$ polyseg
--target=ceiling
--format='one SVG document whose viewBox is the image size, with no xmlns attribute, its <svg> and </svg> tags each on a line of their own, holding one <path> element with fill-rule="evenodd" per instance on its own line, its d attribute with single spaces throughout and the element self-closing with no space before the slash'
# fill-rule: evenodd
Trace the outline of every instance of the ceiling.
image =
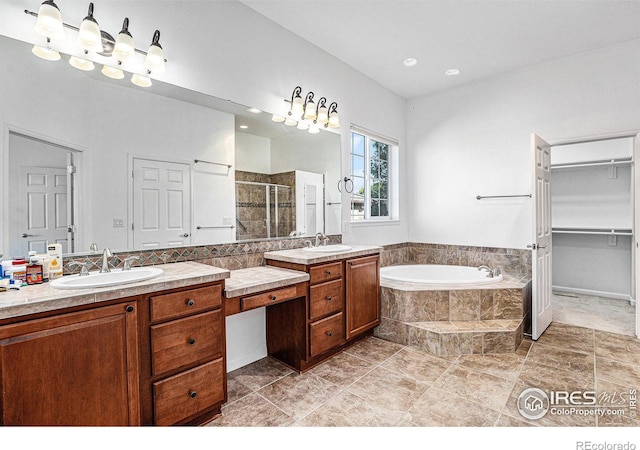
<svg viewBox="0 0 640 450">
<path fill-rule="evenodd" d="M 507 0 L 498 1 L 478 0 L 340 0 L 239 0 L 244 4 L 339 59 L 404 98 L 411 98 L 536 64 L 634 39 L 640 38 L 640 0 L 583 0 L 579 1 Z M 402 62 L 409 57 L 419 60 L 414 67 L 405 67 Z M 445 76 L 447 69 L 459 69 L 460 75 Z"/>
</svg>

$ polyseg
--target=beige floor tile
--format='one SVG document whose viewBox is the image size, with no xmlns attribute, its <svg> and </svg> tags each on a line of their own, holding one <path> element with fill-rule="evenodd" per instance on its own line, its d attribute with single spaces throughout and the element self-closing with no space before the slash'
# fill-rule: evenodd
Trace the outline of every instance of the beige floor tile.
<svg viewBox="0 0 640 450">
<path fill-rule="evenodd" d="M 570 350 L 582 351 L 588 353 L 594 352 L 594 330 L 586 328 L 579 327 L 553 322 L 536 342 L 542 344 Z"/>
<path fill-rule="evenodd" d="M 382 365 L 386 369 L 397 372 L 412 378 L 417 381 L 428 383 L 432 382 L 442 375 L 451 364 L 451 361 L 430 355 L 421 350 L 410 348 L 404 348 L 385 361 Z"/>
<path fill-rule="evenodd" d="M 379 427 L 392 426 L 398 422 L 402 417 L 402 413 L 395 413 L 391 412 L 386 408 L 371 404 L 359 397 L 348 392 L 341 392 L 326 403 L 293 425 L 298 426 L 335 427 Z"/>
<path fill-rule="evenodd" d="M 524 362 L 524 357 L 514 354 L 497 354 L 477 355 L 460 355 L 456 361 L 456 363 L 467 368 L 499 377 L 505 379 L 515 381 L 518 377 Z"/>
<path fill-rule="evenodd" d="M 433 385 L 442 390 L 496 411 L 500 412 L 504 406 L 512 390 L 514 382 L 489 374 L 473 370 L 457 364 L 453 364 Z"/>
<path fill-rule="evenodd" d="M 268 385 L 257 392 L 287 414 L 297 420 L 303 417 L 326 402 L 340 391 L 339 387 L 311 373 L 299 374 L 294 373 L 280 379 L 275 382 Z"/>
<path fill-rule="evenodd" d="M 403 348 L 404 346 L 393 342 L 374 337 L 369 337 L 344 350 L 344 352 L 376 364 L 381 363 Z"/>
<path fill-rule="evenodd" d="M 222 415 L 213 421 L 208 423 L 207 426 L 256 427 L 288 426 L 293 424 L 294 420 L 278 408 L 256 393 L 252 393 L 234 402 L 223 406 L 222 411 Z"/>
<path fill-rule="evenodd" d="M 416 401 L 409 411 L 410 417 L 406 417 L 402 420 L 408 420 L 412 423 L 419 426 L 427 426 L 452 427 L 461 426 L 465 427 L 492 426 L 496 423 L 499 413 L 495 411 L 432 386 L 429 390 Z"/>
<path fill-rule="evenodd" d="M 600 357 L 596 357 L 596 373 L 597 379 L 607 380 L 608 381 L 632 388 L 640 390 L 640 366 L 635 366 Z"/>
<path fill-rule="evenodd" d="M 598 405 L 610 410 L 616 410 L 616 414 L 607 414 L 597 417 L 598 426 L 640 426 L 640 420 L 638 417 L 639 408 L 636 404 L 635 408 L 630 402 L 632 396 L 637 396 L 638 388 L 632 388 L 598 378 L 597 381 L 597 387 Z"/>
<path fill-rule="evenodd" d="M 550 367 L 538 363 L 532 362 L 527 359 L 524 364 L 518 380 L 530 387 L 538 388 L 549 391 L 595 390 L 594 370 L 567 370 L 555 367 Z"/>
<path fill-rule="evenodd" d="M 633 336 L 628 336 L 595 330 L 595 349 L 596 355 L 605 358 L 622 362 L 622 363 L 640 366 L 640 339 Z"/>
<path fill-rule="evenodd" d="M 334 356 L 327 361 L 313 368 L 308 372 L 318 376 L 338 386 L 345 387 L 351 384 L 363 376 L 374 368 L 377 365 L 350 354 L 342 352 Z"/>
<path fill-rule="evenodd" d="M 374 406 L 383 407 L 393 413 L 405 413 L 421 395 L 429 388 L 429 384 L 423 383 L 400 373 L 392 371 L 382 367 L 377 367 L 376 369 L 365 376 L 352 385 L 347 389 L 350 393 L 358 396 Z"/>
<path fill-rule="evenodd" d="M 294 372 L 281 363 L 271 358 L 267 357 L 231 372 L 227 377 L 247 387 L 253 391 L 255 391 L 271 383 Z"/>
<path fill-rule="evenodd" d="M 587 371 L 593 372 L 595 359 L 593 353 L 588 353 L 545 345 L 541 343 L 535 343 L 529 352 L 527 358 L 527 363 L 568 370 Z"/>
</svg>

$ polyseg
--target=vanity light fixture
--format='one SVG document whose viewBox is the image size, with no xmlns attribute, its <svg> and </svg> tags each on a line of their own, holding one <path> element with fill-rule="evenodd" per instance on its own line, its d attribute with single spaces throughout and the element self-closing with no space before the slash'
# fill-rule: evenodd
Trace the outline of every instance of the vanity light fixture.
<svg viewBox="0 0 640 450">
<path fill-rule="evenodd" d="M 109 78 L 118 79 L 124 78 L 122 63 L 132 59 L 138 53 L 144 56 L 143 69 L 138 73 L 132 70 L 131 81 L 138 86 L 147 87 L 152 85 L 150 75 L 164 72 L 166 60 L 164 56 L 164 51 L 160 43 L 160 31 L 156 30 L 149 48 L 147 52 L 135 48 L 132 36 L 129 30 L 129 18 L 124 19 L 122 28 L 116 39 L 100 28 L 94 16 L 94 3 L 89 3 L 88 11 L 80 26 L 76 27 L 63 22 L 60 10 L 53 0 L 45 0 L 41 5 L 37 13 L 24 9 L 25 14 L 36 17 L 35 31 L 46 38 L 46 46 L 35 43 L 32 52 L 37 56 L 43 59 L 53 61 L 60 59 L 60 54 L 52 46 L 52 40 L 61 39 L 65 37 L 64 27 L 77 32 L 76 43 L 82 50 L 82 55 L 71 55 L 69 62 L 72 66 L 85 71 L 89 71 L 95 68 L 94 61 L 102 62 L 100 59 L 96 60 L 93 55 L 97 54 L 106 58 L 112 57 L 115 61 L 103 64 L 102 73 Z"/>
<path fill-rule="evenodd" d="M 302 91 L 302 87 L 298 86 L 293 91 L 290 100 L 286 99 L 284 101 L 290 103 L 290 107 L 285 121 L 285 125 L 292 126 L 297 126 L 297 129 L 306 130 L 314 134 L 318 132 L 321 126 L 328 128 L 340 128 L 339 119 L 336 102 L 331 103 L 329 107 L 326 106 L 327 100 L 324 96 L 318 100 L 317 106 L 314 100 L 315 93 L 311 91 L 305 96 L 304 101 L 301 95 Z M 277 121 L 275 114 L 272 120 Z"/>
</svg>

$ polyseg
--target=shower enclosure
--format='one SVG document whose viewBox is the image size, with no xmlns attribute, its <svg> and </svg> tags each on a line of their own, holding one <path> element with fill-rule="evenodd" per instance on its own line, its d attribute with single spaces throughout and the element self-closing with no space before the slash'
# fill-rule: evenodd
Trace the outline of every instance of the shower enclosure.
<svg viewBox="0 0 640 450">
<path fill-rule="evenodd" d="M 237 220 L 236 235 L 237 240 L 272 238 L 277 237 L 285 237 L 295 230 L 296 221 L 294 191 L 293 186 L 289 186 L 271 183 L 251 181 L 236 181 L 236 216 Z"/>
</svg>

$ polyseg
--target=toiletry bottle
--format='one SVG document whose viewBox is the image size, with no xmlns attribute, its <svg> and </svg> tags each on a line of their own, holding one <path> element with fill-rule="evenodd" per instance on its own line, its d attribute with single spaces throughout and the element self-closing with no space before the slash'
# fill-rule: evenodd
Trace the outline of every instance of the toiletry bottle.
<svg viewBox="0 0 640 450">
<path fill-rule="evenodd" d="M 35 251 L 31 251 L 33 252 L 29 252 L 29 263 L 26 268 L 26 281 L 28 285 L 39 284 L 43 283 L 43 267 L 39 262 Z"/>
<path fill-rule="evenodd" d="M 49 269 L 49 279 L 54 279 L 63 276 L 62 257 L 62 246 L 58 243 L 47 245 L 47 253 L 50 258 Z"/>
</svg>

